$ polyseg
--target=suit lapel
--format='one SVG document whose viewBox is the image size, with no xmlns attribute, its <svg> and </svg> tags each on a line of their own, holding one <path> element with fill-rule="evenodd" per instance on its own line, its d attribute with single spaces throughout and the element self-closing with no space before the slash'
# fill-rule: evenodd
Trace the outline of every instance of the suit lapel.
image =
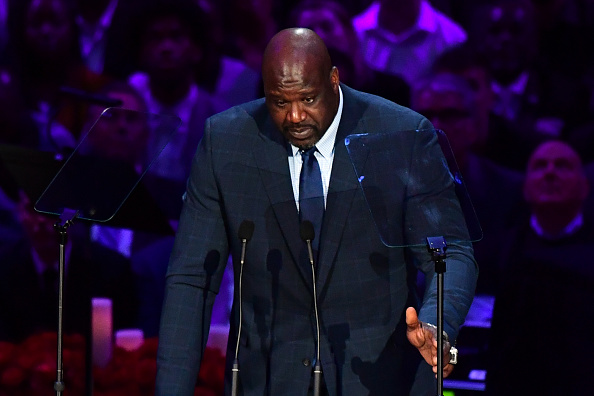
<svg viewBox="0 0 594 396">
<path fill-rule="evenodd" d="M 343 111 L 336 138 L 334 157 L 322 230 L 318 270 L 318 281 L 320 286 L 318 290 L 322 290 L 334 263 L 335 258 L 342 239 L 342 235 L 351 207 L 353 199 L 359 187 L 351 160 L 347 151 L 344 141 L 349 134 L 365 133 L 360 122 L 364 108 L 359 105 L 348 87 L 341 85 L 343 93 Z"/>
<path fill-rule="evenodd" d="M 300 230 L 299 217 L 294 197 L 290 173 L 288 165 L 288 147 L 281 134 L 272 123 L 269 117 L 263 117 L 259 126 L 261 135 L 253 149 L 254 155 L 266 193 L 268 197 L 282 233 L 293 259 L 298 265 L 300 271 L 305 280 L 311 279 L 311 272 L 308 261 L 304 259 L 305 244 L 300 237 Z"/>
</svg>

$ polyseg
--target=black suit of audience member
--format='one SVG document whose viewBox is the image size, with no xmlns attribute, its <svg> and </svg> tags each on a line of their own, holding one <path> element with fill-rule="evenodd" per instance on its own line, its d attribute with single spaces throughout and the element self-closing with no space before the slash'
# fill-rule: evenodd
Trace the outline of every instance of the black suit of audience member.
<svg viewBox="0 0 594 396">
<path fill-rule="evenodd" d="M 535 151 L 529 161 L 524 189 L 525 197 L 531 208 L 531 217 L 522 222 L 508 234 L 501 256 L 502 271 L 500 292 L 496 296 L 491 332 L 489 366 L 487 372 L 487 392 L 492 395 L 585 395 L 591 387 L 591 376 L 594 371 L 592 332 L 594 324 L 594 262 L 591 255 L 594 248 L 594 225 L 592 219 L 582 215 L 583 204 L 590 189 L 579 158 L 573 149 L 565 143 L 554 141 L 542 144 Z"/>
<path fill-rule="evenodd" d="M 18 342 L 39 331 L 56 331 L 58 320 L 58 269 L 59 250 L 57 234 L 53 227 L 56 218 L 35 212 L 28 198 L 21 193 L 21 199 L 17 205 L 17 215 L 23 229 L 18 239 L 12 243 L 2 245 L 0 252 L 1 271 L 0 282 L 0 339 Z M 86 226 L 78 222 L 68 230 L 69 240 L 66 249 L 66 261 L 63 309 L 64 331 L 70 333 L 87 334 L 91 321 L 91 297 L 103 297 L 112 298 L 114 329 L 135 327 L 137 315 L 137 299 L 134 289 L 134 282 L 129 261 L 119 254 L 95 243 L 91 243 L 86 237 Z"/>
</svg>

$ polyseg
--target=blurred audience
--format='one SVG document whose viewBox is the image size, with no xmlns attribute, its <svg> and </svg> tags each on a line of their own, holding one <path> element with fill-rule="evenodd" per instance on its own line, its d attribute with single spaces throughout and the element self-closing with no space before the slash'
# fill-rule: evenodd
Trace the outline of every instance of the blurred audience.
<svg viewBox="0 0 594 396">
<path fill-rule="evenodd" d="M 476 290 L 477 294 L 494 295 L 498 270 L 495 258 L 499 247 L 507 237 L 506 230 L 521 209 L 521 186 L 523 178 L 522 174 L 500 166 L 474 151 L 475 143 L 483 134 L 480 130 L 480 102 L 475 91 L 466 79 L 454 74 L 439 73 L 429 78 L 413 93 L 413 108 L 428 118 L 436 128 L 445 132 L 460 172 L 472 203 L 483 232 L 483 238 L 474 244 L 475 256 L 481 272 Z"/>
<path fill-rule="evenodd" d="M 189 171 L 192 157 L 200 139 L 206 118 L 211 115 L 226 108 L 224 104 L 218 103 L 204 90 L 199 87 L 195 80 L 194 70 L 201 60 L 205 49 L 203 45 L 208 32 L 206 16 L 193 0 L 178 0 L 174 1 L 158 1 L 148 4 L 140 13 L 137 27 L 140 38 L 138 53 L 141 70 L 132 74 L 129 78 L 129 82 L 143 98 L 150 113 L 175 115 L 181 118 L 182 122 L 178 130 L 161 154 L 158 163 L 148 171 L 179 183 L 179 188 L 175 191 L 168 191 L 172 194 L 177 193 L 181 197 Z M 171 135 L 159 136 L 151 135 L 148 148 L 164 146 Z"/>
<path fill-rule="evenodd" d="M 58 323 L 58 274 L 59 252 L 57 232 L 54 228 L 56 218 L 36 212 L 30 199 L 25 193 L 21 193 L 14 213 L 22 228 L 17 241 L 2 246 L 0 250 L 0 340 L 18 342 L 39 331 L 56 331 Z M 89 334 L 92 297 L 105 297 L 113 299 L 113 311 L 114 329 L 136 327 L 138 304 L 134 286 L 134 280 L 129 261 L 119 254 L 85 239 L 85 227 L 81 222 L 69 228 L 65 256 L 63 315 L 64 331 L 68 333 Z"/>
<path fill-rule="evenodd" d="M 289 0 L 222 0 L 0 0 L 0 143 L 54 152 L 72 150 L 93 124 L 97 128 L 83 144 L 105 155 L 127 160 L 140 173 L 170 136 L 156 134 L 146 125 L 147 113 L 180 116 L 181 126 L 142 182 L 174 229 L 190 164 L 208 115 L 262 96 L 260 72 L 262 51 L 269 38 L 284 26 L 305 26 L 317 32 L 326 43 L 344 84 L 415 108 L 446 133 L 485 235 L 474 245 L 481 271 L 477 293 L 497 296 L 492 349 L 498 352 L 489 371 L 489 391 L 495 394 L 553 394 L 564 380 L 566 394 L 583 393 L 585 378 L 592 365 L 580 357 L 591 353 L 583 348 L 592 315 L 587 304 L 594 277 L 587 265 L 593 239 L 594 198 L 583 178 L 578 152 L 585 164 L 587 179 L 594 180 L 594 5 L 590 0 Z M 90 295 L 106 295 L 115 298 L 116 326 L 140 326 L 148 337 L 157 334 L 166 268 L 173 241 L 167 233 L 117 227 L 75 225 L 67 250 L 67 304 L 64 309 L 69 331 L 79 331 L 87 316 Z M 5 188 L 6 174 L 0 177 L 0 338 L 15 341 L 37 329 L 55 329 L 55 306 L 55 288 L 42 286 L 43 268 L 56 268 L 57 243 L 51 220 L 33 211 L 27 196 Z M 212 323 L 227 324 L 234 279 L 228 269 Z M 94 124 L 108 105 L 98 97 L 118 101 L 128 110 L 114 113 L 110 123 Z M 563 314 L 586 319 L 576 328 L 557 324 Z M 561 358 L 551 360 L 547 354 L 552 344 Z M 132 109 L 146 115 L 136 120 Z"/>
<path fill-rule="evenodd" d="M 524 169 L 531 150 L 542 141 L 551 138 L 564 139 L 570 129 L 585 122 L 588 117 L 588 90 L 578 79 L 548 68 L 542 60 L 538 51 L 538 34 L 534 7 L 530 0 L 498 0 L 477 5 L 471 29 L 471 39 L 480 55 L 484 58 L 492 79 L 491 84 L 494 95 L 493 112 L 508 122 L 498 133 L 509 135 L 516 146 L 513 156 L 509 156 L 507 165 L 519 169 Z"/>
<path fill-rule="evenodd" d="M 467 39 L 466 32 L 456 23 L 447 16 L 435 9 L 428 0 L 410 0 L 400 1 L 378 0 L 373 2 L 371 6 L 353 19 L 354 26 L 360 37 L 365 60 L 372 69 L 402 77 L 411 87 L 429 72 L 432 63 L 437 56 L 450 47 L 463 42 Z"/>
<path fill-rule="evenodd" d="M 487 374 L 487 393 L 491 395 L 576 395 L 586 393 L 594 366 L 591 357 L 594 352 L 594 343 L 590 342 L 591 329 L 594 324 L 594 267 L 590 253 L 594 247 L 594 226 L 590 218 L 583 217 L 583 204 L 590 191 L 579 156 L 569 145 L 560 141 L 549 141 L 538 146 L 529 159 L 524 187 L 524 197 L 530 208 L 530 215 L 510 232 L 501 248 L 501 284 L 496 299 L 491 331 L 489 367 Z"/>
<path fill-rule="evenodd" d="M 471 46 L 467 42 L 460 45 L 455 46 L 443 52 L 434 62 L 432 66 L 432 73 L 436 74 L 445 73 L 458 75 L 466 80 L 474 92 L 476 109 L 476 119 L 477 127 L 476 140 L 473 145 L 473 151 L 488 156 L 494 143 L 488 139 L 499 136 L 497 125 L 501 123 L 497 121 L 498 116 L 491 111 L 494 99 L 491 87 L 491 77 L 486 65 L 477 55 Z"/>
<path fill-rule="evenodd" d="M 27 110 L 38 126 L 37 147 L 44 150 L 60 150 L 66 147 L 73 147 L 81 131 L 84 111 L 86 104 L 81 98 L 72 98 L 64 94 L 61 89 L 66 86 L 79 89 L 84 92 L 97 90 L 108 80 L 102 75 L 92 72 L 82 63 L 78 46 L 78 31 L 73 10 L 68 0 L 27 0 L 20 2 L 13 2 L 9 17 L 11 36 L 9 72 L 19 87 Z"/>
<path fill-rule="evenodd" d="M 0 0 L 0 62 L 4 59 L 5 54 L 4 53 L 6 46 L 8 42 L 8 37 L 7 20 L 9 8 L 9 0 Z"/>
<path fill-rule="evenodd" d="M 79 148 L 83 154 L 97 155 L 101 157 L 115 159 L 129 163 L 138 173 L 142 172 L 152 158 L 147 158 L 147 146 L 150 134 L 149 126 L 146 119 L 147 108 L 143 99 L 135 89 L 125 82 L 113 81 L 97 93 L 109 99 L 121 102 L 122 111 L 117 110 L 106 112 L 103 106 L 96 104 L 89 106 L 84 130 L 91 131 L 85 137 L 83 144 Z"/>
<path fill-rule="evenodd" d="M 27 110 L 24 100 L 17 82 L 9 71 L 0 68 L 0 144 L 9 144 L 30 147 L 35 147 L 38 143 L 38 131 L 37 126 Z"/>
<path fill-rule="evenodd" d="M 166 269 L 173 242 L 172 233 L 154 231 L 145 229 L 139 219 L 131 218 L 127 225 L 114 226 L 109 222 L 105 224 L 95 223 L 90 227 L 90 239 L 95 242 L 129 259 L 134 277 L 134 288 L 139 304 L 136 324 L 147 337 L 156 336 L 164 290 Z M 102 158 L 121 161 L 117 163 L 131 165 L 140 176 L 160 150 L 147 148 L 152 131 L 150 126 L 159 124 L 159 117 L 146 112 L 146 105 L 139 93 L 126 82 L 117 81 L 106 86 L 100 93 L 109 98 L 121 101 L 122 109 L 114 108 L 104 112 L 102 106 L 91 106 L 88 117 L 90 131 L 79 148 L 83 154 L 97 155 Z M 159 200 L 163 194 L 163 185 L 145 175 L 135 190 L 149 191 L 151 196 L 143 196 L 142 200 L 154 199 L 158 205 L 152 210 L 160 210 L 165 213 L 151 213 L 151 217 L 165 216 L 170 210 L 165 206 L 172 203 L 173 197 L 167 197 L 166 203 Z M 129 212 L 133 195 L 131 195 L 115 216 Z M 181 196 L 176 198 L 181 202 Z"/>
</svg>

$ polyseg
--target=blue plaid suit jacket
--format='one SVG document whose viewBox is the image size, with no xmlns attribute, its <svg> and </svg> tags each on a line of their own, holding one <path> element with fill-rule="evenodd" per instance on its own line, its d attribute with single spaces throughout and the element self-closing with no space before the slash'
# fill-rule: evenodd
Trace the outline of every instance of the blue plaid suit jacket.
<svg viewBox="0 0 594 396">
<path fill-rule="evenodd" d="M 240 392 L 245 395 L 306 395 L 312 373 L 316 339 L 311 271 L 305 243 L 300 239 L 298 214 L 293 195 L 287 158 L 287 145 L 269 118 L 263 98 L 228 110 L 207 120 L 203 138 L 194 157 L 175 245 L 169 265 L 158 355 L 157 395 L 192 395 L 208 333 L 213 302 L 218 290 L 228 254 L 233 254 L 236 285 L 238 280 L 241 245 L 236 233 L 242 221 L 248 219 L 255 223 L 254 236 L 248 245 L 243 275 L 243 325 L 239 348 Z M 386 247 L 381 241 L 345 146 L 344 139 L 348 134 L 432 128 L 430 121 L 415 112 L 378 97 L 362 93 L 342 85 L 344 108 L 339 128 L 325 214 L 321 233 L 319 260 L 317 264 L 317 292 L 321 326 L 321 360 L 325 381 L 330 395 L 382 395 L 435 394 L 435 379 L 430 368 L 406 339 L 405 309 L 410 305 L 420 308 L 420 319 L 435 323 L 435 281 L 430 282 L 422 304 L 415 297 L 416 270 L 421 270 L 433 279 L 433 265 L 425 247 L 405 249 Z M 446 279 L 445 331 L 454 339 L 472 301 L 477 272 L 469 243 L 449 246 Z M 234 355 L 238 322 L 238 291 L 236 287 L 227 358 L 227 379 Z M 403 223 L 416 217 L 414 202 L 406 207 L 395 201 L 393 211 Z M 412 142 L 404 140 L 395 155 L 409 156 L 421 155 Z M 449 196 L 444 199 L 447 211 L 456 209 Z"/>
</svg>

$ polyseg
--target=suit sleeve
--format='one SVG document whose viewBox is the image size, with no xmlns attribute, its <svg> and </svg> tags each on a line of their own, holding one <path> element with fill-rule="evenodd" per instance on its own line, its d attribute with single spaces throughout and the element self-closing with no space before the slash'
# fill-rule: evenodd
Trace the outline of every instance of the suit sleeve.
<svg viewBox="0 0 594 396">
<path fill-rule="evenodd" d="M 200 364 L 207 341 L 213 304 L 221 282 L 228 256 L 228 240 L 224 222 L 222 203 L 216 179 L 215 155 L 213 155 L 213 141 L 212 122 L 209 118 L 206 122 L 204 136 L 193 159 L 191 171 L 183 201 L 183 206 L 174 246 L 167 271 L 166 288 L 160 327 L 157 366 L 156 395 L 193 395 Z"/>
<path fill-rule="evenodd" d="M 435 133 L 420 133 L 416 139 L 411 168 L 412 187 L 409 192 L 405 215 L 405 226 L 408 242 L 415 246 L 411 248 L 417 267 L 425 274 L 426 286 L 422 305 L 419 312 L 419 320 L 435 324 L 437 320 L 437 278 L 434 264 L 427 249 L 426 237 L 443 236 L 447 242 L 446 270 L 444 277 L 444 328 L 452 342 L 456 339 L 460 327 L 463 323 L 473 300 L 478 274 L 478 268 L 474 256 L 471 240 L 460 204 L 455 192 L 455 180 L 445 164 L 445 160 Z M 434 129 L 426 119 L 419 124 L 419 130 L 429 130 Z"/>
</svg>

